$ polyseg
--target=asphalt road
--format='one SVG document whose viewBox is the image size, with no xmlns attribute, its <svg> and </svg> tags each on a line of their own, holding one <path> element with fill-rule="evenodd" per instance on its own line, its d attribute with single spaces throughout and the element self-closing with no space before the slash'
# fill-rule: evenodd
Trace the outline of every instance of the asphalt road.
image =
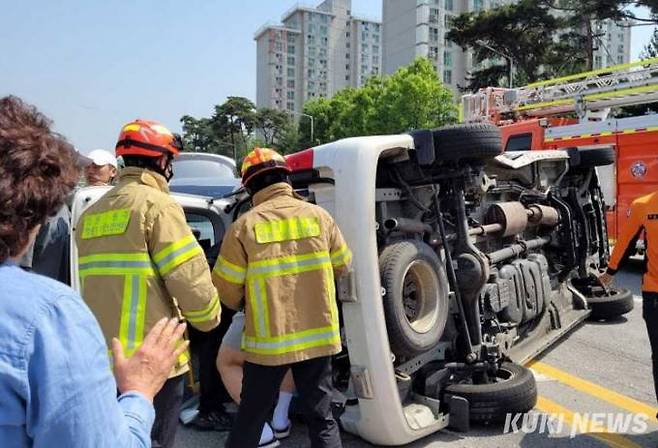
<svg viewBox="0 0 658 448">
<path fill-rule="evenodd" d="M 538 384 L 539 394 L 538 405 L 525 421 L 510 422 L 510 428 L 516 427 L 520 431 L 504 433 L 503 426 L 476 427 L 466 434 L 448 431 L 442 431 L 406 446 L 416 448 L 437 448 L 441 447 L 488 448 L 517 447 L 537 448 L 550 447 L 610 447 L 619 448 L 658 447 L 658 423 L 654 418 L 658 411 L 654 394 L 651 370 L 650 351 L 641 311 L 640 290 L 640 265 L 636 262 L 626 270 L 619 273 L 616 279 L 617 286 L 631 289 L 636 296 L 634 310 L 616 322 L 583 324 L 531 365 Z M 226 434 L 213 432 L 202 432 L 180 426 L 176 447 L 223 448 Z M 281 443 L 282 447 L 309 447 L 304 426 L 295 420 L 292 436 Z M 352 435 L 343 433 L 342 438 L 344 447 L 357 448 L 373 446 Z M 599 424 L 606 421 L 610 432 L 605 432 Z M 621 425 L 618 431 L 613 430 L 616 423 Z"/>
</svg>

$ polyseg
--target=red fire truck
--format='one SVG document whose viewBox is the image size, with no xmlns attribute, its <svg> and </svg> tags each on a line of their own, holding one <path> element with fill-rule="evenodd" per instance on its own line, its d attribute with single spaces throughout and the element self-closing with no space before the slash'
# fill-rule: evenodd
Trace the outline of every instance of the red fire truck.
<svg viewBox="0 0 658 448">
<path fill-rule="evenodd" d="M 462 112 L 464 122 L 492 122 L 501 127 L 505 151 L 513 151 L 576 148 L 614 148 L 616 156 L 615 164 L 599 168 L 599 176 L 608 209 L 608 229 L 611 242 L 616 240 L 617 230 L 628 216 L 630 204 L 635 198 L 658 189 L 658 114 L 636 116 L 624 118 L 612 118 L 610 112 L 612 108 L 658 102 L 658 58 L 654 58 L 531 84 L 526 86 L 512 89 L 498 88 L 487 88 L 462 97 Z"/>
</svg>

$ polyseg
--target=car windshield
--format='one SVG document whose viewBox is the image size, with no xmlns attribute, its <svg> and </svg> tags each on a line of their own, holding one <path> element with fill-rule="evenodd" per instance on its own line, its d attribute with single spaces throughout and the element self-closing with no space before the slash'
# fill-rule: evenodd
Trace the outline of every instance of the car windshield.
<svg viewBox="0 0 658 448">
<path fill-rule="evenodd" d="M 235 174 L 232 168 L 220 162 L 216 162 L 205 159 L 198 160 L 180 160 L 174 162 L 174 179 L 207 177 L 217 179 L 235 179 Z"/>
</svg>

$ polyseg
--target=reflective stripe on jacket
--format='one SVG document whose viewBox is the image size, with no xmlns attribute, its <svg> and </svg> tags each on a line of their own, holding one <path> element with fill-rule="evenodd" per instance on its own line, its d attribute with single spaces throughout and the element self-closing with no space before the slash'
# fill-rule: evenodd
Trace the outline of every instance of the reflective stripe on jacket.
<svg viewBox="0 0 658 448">
<path fill-rule="evenodd" d="M 341 233 L 331 216 L 322 208 L 297 199 L 288 183 L 278 183 L 258 192 L 253 199 L 254 207 L 235 222 L 225 236 L 217 263 L 213 271 L 213 279 L 224 303 L 231 309 L 245 308 L 246 318 L 242 344 L 248 362 L 265 365 L 282 365 L 334 354 L 340 352 L 341 344 L 333 274 L 340 274 L 351 263 L 351 254 Z"/>
<path fill-rule="evenodd" d="M 649 292 L 658 292 L 658 193 L 653 193 L 633 200 L 630 211 L 625 222 L 618 222 L 619 235 L 608 264 L 607 272 L 614 275 L 636 250 L 636 244 L 643 231 L 646 248 L 645 257 L 645 271 L 642 282 L 642 290 Z"/>
<path fill-rule="evenodd" d="M 204 253 L 187 224 L 183 210 L 171 197 L 164 177 L 151 171 L 131 167 L 123 170 L 119 183 L 86 211 L 81 217 L 76 230 L 76 241 L 79 253 L 79 270 L 83 297 L 98 319 L 109 346 L 112 337 L 118 337 L 128 355 L 135 352 L 152 326 L 163 317 L 183 316 L 192 326 L 207 332 L 218 325 L 220 317 L 219 297 L 213 285 Z M 184 353 L 170 376 L 176 376 L 187 371 L 189 355 Z"/>
</svg>

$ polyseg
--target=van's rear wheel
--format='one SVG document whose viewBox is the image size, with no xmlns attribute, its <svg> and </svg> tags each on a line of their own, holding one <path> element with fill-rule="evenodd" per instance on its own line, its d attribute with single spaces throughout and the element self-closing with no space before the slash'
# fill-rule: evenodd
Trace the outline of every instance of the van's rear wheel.
<svg viewBox="0 0 658 448">
<path fill-rule="evenodd" d="M 591 308 L 590 318 L 594 320 L 604 320 L 617 318 L 633 310 L 634 304 L 632 293 L 626 289 L 613 289 L 603 294 L 591 297 L 587 297 L 587 301 Z"/>
<path fill-rule="evenodd" d="M 483 384 L 459 383 L 448 385 L 445 390 L 445 399 L 449 400 L 451 396 L 458 396 L 469 400 L 470 420 L 478 423 L 497 422 L 505 420 L 507 414 L 525 413 L 533 409 L 537 401 L 537 388 L 534 376 L 530 370 L 520 365 L 509 362 L 504 362 L 489 383 Z"/>
<path fill-rule="evenodd" d="M 448 315 L 449 300 L 448 281 L 443 267 L 437 255 L 427 244 L 412 239 L 388 245 L 382 252 L 379 259 L 382 285 L 385 291 L 383 301 L 385 316 L 391 349 L 397 357 L 410 358 L 433 348 L 439 341 L 444 331 Z"/>
</svg>

